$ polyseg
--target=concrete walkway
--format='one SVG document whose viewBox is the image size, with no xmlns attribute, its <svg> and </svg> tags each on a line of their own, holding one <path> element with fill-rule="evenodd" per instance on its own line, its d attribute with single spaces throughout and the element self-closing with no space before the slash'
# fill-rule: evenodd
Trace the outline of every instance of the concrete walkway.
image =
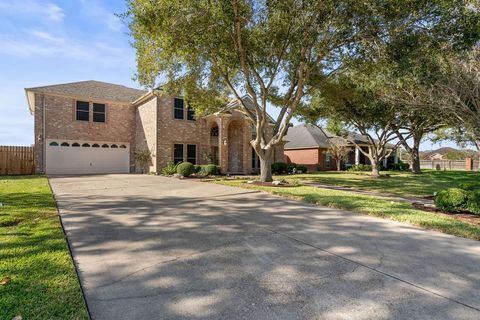
<svg viewBox="0 0 480 320">
<path fill-rule="evenodd" d="M 55 177 L 50 179 L 93 319 L 389 319 L 480 319 L 480 243 L 418 228 L 404 224 L 306 204 L 252 191 L 193 181 L 185 181 L 154 176 L 126 175 Z"/>
</svg>

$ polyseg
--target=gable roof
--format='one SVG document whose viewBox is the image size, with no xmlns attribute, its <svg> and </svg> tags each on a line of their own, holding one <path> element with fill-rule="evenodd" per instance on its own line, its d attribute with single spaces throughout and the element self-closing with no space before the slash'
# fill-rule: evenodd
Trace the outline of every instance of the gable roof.
<svg viewBox="0 0 480 320">
<path fill-rule="evenodd" d="M 319 127 L 311 124 L 301 124 L 296 126 L 289 128 L 287 134 L 284 139 L 288 141 L 285 145 L 285 149 L 317 148 L 329 148 L 331 142 L 332 143 L 343 145 L 349 145 L 353 146 L 353 143 L 348 140 L 353 140 L 360 145 L 368 145 L 369 143 L 366 137 L 356 133 L 350 132 L 347 140 L 341 137 L 336 136 L 325 129 Z M 387 147 L 393 147 L 393 144 L 387 144 Z"/>
<path fill-rule="evenodd" d="M 236 109 L 242 112 L 244 112 L 243 111 L 238 100 L 234 99 L 235 100 L 230 101 L 225 108 L 219 112 L 222 113 L 228 112 L 232 109 Z M 252 98 L 248 95 L 244 95 L 241 99 L 246 107 L 248 109 L 253 112 L 254 116 L 255 114 L 255 109 L 254 104 Z M 267 118 L 270 123 L 275 123 L 275 121 L 267 112 Z"/>
<path fill-rule="evenodd" d="M 147 93 L 147 91 L 138 89 L 131 88 L 121 85 L 92 80 L 76 82 L 37 87 L 25 88 L 30 110 L 32 113 L 34 108 L 32 99 L 29 97 L 29 93 L 40 93 L 74 97 L 89 99 L 93 100 L 112 101 L 130 103 Z"/>
</svg>

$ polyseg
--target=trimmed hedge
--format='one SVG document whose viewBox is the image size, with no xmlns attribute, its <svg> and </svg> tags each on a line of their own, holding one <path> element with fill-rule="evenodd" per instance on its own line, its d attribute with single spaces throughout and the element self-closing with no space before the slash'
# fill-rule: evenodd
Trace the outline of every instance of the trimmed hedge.
<svg viewBox="0 0 480 320">
<path fill-rule="evenodd" d="M 435 204 L 437 208 L 443 211 L 448 212 L 458 212 L 466 209 L 467 203 L 468 192 L 462 189 L 458 188 L 449 188 L 438 192 L 435 198 Z"/>
<path fill-rule="evenodd" d="M 397 163 L 394 163 L 389 166 L 389 170 L 398 171 L 405 171 L 409 170 L 410 166 L 410 164 L 408 163 L 401 162 Z"/>
<path fill-rule="evenodd" d="M 468 191 L 476 191 L 480 190 L 480 182 L 463 182 L 465 183 L 460 183 L 458 186 L 458 188 Z"/>
<path fill-rule="evenodd" d="M 307 173 L 308 169 L 306 166 L 302 165 L 297 165 L 296 168 L 296 172 L 302 171 L 300 172 L 304 173 Z"/>
<path fill-rule="evenodd" d="M 476 214 L 480 214 L 480 190 L 476 190 L 468 192 L 467 200 L 467 204 L 466 205 L 468 210 L 472 213 Z"/>
<path fill-rule="evenodd" d="M 212 164 L 208 164 L 206 165 L 201 165 L 199 166 L 200 168 L 198 172 L 199 174 L 208 176 L 213 175 L 219 175 L 221 172 L 220 167 L 216 165 Z"/>
<path fill-rule="evenodd" d="M 279 162 L 277 163 L 273 163 L 271 166 L 272 173 L 277 174 L 287 173 L 288 167 L 287 163 Z"/>
<path fill-rule="evenodd" d="M 193 164 L 189 162 L 183 162 L 177 165 L 177 173 L 184 177 L 188 177 L 189 176 L 195 172 L 195 168 Z"/>
<path fill-rule="evenodd" d="M 354 164 L 356 165 L 352 165 L 349 169 L 348 167 L 348 171 L 357 172 L 368 172 L 372 171 L 372 167 L 371 165 L 359 164 Z"/>
</svg>

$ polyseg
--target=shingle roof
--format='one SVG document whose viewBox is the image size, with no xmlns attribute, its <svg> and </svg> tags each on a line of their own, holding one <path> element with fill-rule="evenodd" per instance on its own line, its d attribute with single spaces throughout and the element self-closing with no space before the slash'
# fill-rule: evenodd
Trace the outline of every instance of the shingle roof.
<svg viewBox="0 0 480 320">
<path fill-rule="evenodd" d="M 131 88 L 121 85 L 91 80 L 85 81 L 61 84 L 29 88 L 24 89 L 27 91 L 47 93 L 77 97 L 82 97 L 90 99 L 96 99 L 108 101 L 128 102 L 132 102 L 148 92 L 147 91 Z"/>
<path fill-rule="evenodd" d="M 301 124 L 294 127 L 289 128 L 284 140 L 288 141 L 285 145 L 285 149 L 314 148 L 329 148 L 330 143 L 349 145 L 353 145 L 352 143 L 343 138 L 337 136 L 329 132 L 325 129 L 309 124 Z M 348 140 L 354 139 L 357 144 L 364 145 L 369 144 L 367 138 L 359 134 L 351 132 L 349 134 Z M 387 144 L 388 147 L 394 147 L 390 144 Z"/>
<path fill-rule="evenodd" d="M 255 114 L 255 109 L 252 98 L 248 95 L 245 96 L 241 98 L 246 107 L 250 110 Z M 223 112 L 227 112 L 232 109 L 242 110 L 238 101 L 236 99 L 229 102 L 224 110 L 220 111 Z M 267 115 L 268 120 L 272 123 L 275 123 L 275 121 L 268 113 Z"/>
</svg>

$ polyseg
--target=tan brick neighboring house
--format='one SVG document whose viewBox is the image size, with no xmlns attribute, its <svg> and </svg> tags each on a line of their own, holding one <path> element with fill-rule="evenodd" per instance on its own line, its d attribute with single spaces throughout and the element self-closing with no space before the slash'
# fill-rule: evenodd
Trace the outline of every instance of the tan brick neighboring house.
<svg viewBox="0 0 480 320">
<path fill-rule="evenodd" d="M 80 174 L 103 173 L 158 172 L 169 162 L 189 161 L 198 164 L 214 163 L 219 164 L 223 173 L 249 174 L 259 169 L 258 160 L 249 142 L 252 138 L 252 123 L 239 109 L 235 103 L 231 103 L 221 113 L 197 119 L 181 98 L 167 96 L 159 91 L 145 91 L 97 81 L 79 82 L 25 89 L 30 110 L 34 117 L 36 171 L 49 174 Z M 151 162 L 143 167 L 135 161 L 135 153 L 146 149 L 151 151 Z M 276 149 L 274 162 L 284 162 L 283 145 Z"/>
</svg>

